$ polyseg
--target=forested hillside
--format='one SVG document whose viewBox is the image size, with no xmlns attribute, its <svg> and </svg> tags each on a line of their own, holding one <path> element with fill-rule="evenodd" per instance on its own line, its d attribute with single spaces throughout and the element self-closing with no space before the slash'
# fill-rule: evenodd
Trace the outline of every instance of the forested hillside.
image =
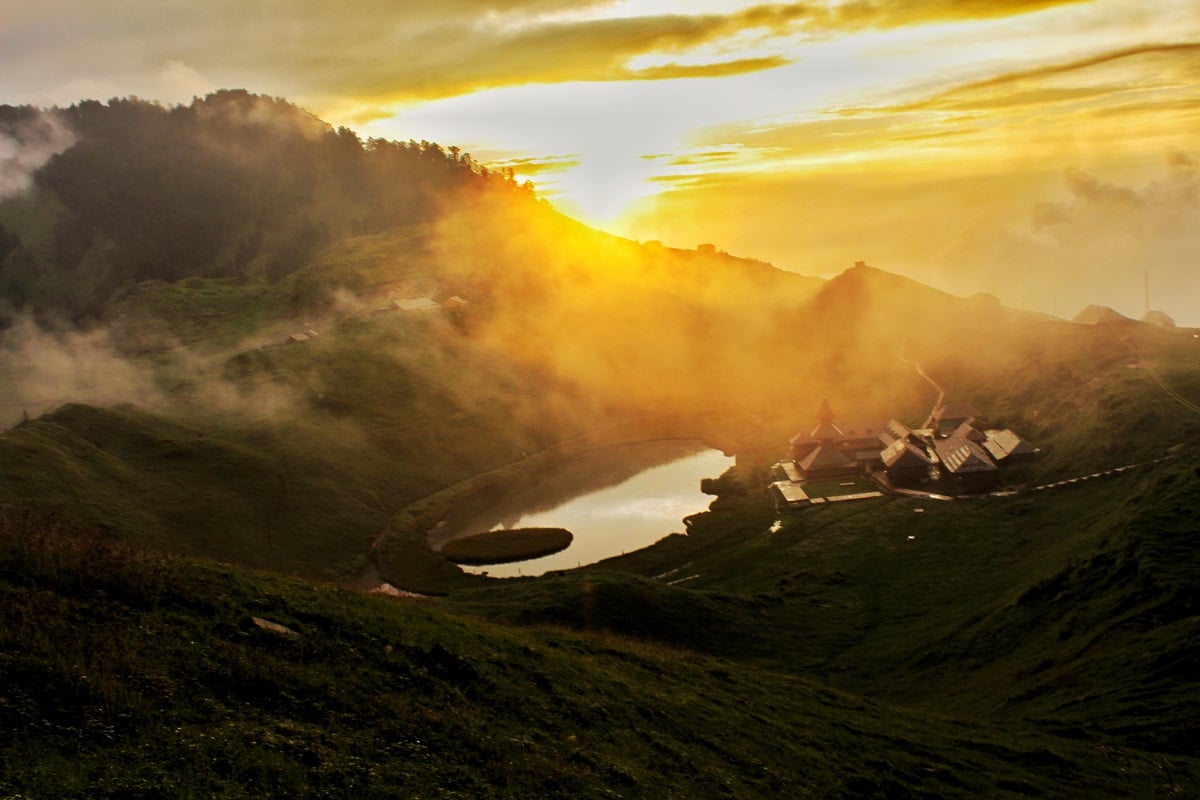
<svg viewBox="0 0 1200 800">
<path fill-rule="evenodd" d="M 98 314 L 115 291 L 127 283 L 151 279 L 173 281 L 187 277 L 261 276 L 274 281 L 303 266 L 321 247 L 348 235 L 377 232 L 432 219 L 448 196 L 465 187 L 511 185 L 511 176 L 490 176 L 467 155 L 429 142 L 362 141 L 348 128 L 335 129 L 288 102 L 240 91 L 221 91 L 185 106 L 167 107 L 134 99 L 84 102 L 53 112 L 76 140 L 37 172 L 34 191 L 0 208 L 0 291 L 10 304 L 85 316 Z M 34 108 L 0 108 L 0 124 L 14 128 L 44 113 Z"/>
</svg>

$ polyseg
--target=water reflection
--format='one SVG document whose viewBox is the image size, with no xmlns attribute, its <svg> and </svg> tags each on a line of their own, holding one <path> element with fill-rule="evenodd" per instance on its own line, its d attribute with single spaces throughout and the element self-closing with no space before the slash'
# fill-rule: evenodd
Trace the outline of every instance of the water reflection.
<svg viewBox="0 0 1200 800">
<path fill-rule="evenodd" d="M 455 519 L 430 535 L 430 545 L 436 548 L 453 538 L 491 530 L 519 527 L 562 527 L 574 533 L 573 544 L 561 553 L 522 562 L 464 569 L 496 576 L 537 575 L 552 570 L 573 568 L 644 547 L 671 533 L 683 530 L 682 518 L 705 509 L 712 498 L 700 493 L 701 478 L 718 476 L 732 464 L 732 459 L 699 443 L 686 441 L 659 441 L 605 448 L 571 459 L 497 497 L 488 498 L 485 506 L 461 510 Z"/>
</svg>

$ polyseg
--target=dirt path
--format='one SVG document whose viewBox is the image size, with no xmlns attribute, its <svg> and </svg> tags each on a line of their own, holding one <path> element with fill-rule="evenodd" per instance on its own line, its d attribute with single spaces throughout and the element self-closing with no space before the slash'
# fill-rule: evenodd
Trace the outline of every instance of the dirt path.
<svg viewBox="0 0 1200 800">
<path fill-rule="evenodd" d="M 901 344 L 900 350 L 898 356 L 902 362 L 910 365 L 914 368 L 918 375 L 932 385 L 937 390 L 938 395 L 928 416 L 922 427 L 929 427 L 932 421 L 934 413 L 943 402 L 945 397 L 945 389 L 933 379 L 925 372 L 920 364 L 906 357 L 904 353 L 904 349 L 906 345 L 906 339 Z"/>
<path fill-rule="evenodd" d="M 1138 366 L 1147 375 L 1173 400 L 1186 409 L 1194 413 L 1200 413 L 1200 406 L 1190 401 L 1163 380 L 1155 371 L 1151 363 L 1144 359 L 1133 343 L 1110 328 L 1114 338 L 1127 348 L 1135 358 Z"/>
</svg>

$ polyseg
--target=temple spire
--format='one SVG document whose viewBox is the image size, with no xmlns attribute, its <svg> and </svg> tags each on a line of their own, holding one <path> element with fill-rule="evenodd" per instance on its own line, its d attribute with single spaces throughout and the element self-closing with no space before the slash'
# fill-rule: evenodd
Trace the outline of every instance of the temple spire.
<svg viewBox="0 0 1200 800">
<path fill-rule="evenodd" d="M 821 440 L 834 440 L 842 438 L 842 433 L 833 423 L 835 415 L 827 398 L 822 398 L 818 413 L 818 424 L 811 434 L 811 438 Z"/>
<path fill-rule="evenodd" d="M 822 398 L 819 408 L 817 418 L 820 426 L 825 426 L 832 425 L 834 418 L 834 414 L 827 398 Z"/>
</svg>

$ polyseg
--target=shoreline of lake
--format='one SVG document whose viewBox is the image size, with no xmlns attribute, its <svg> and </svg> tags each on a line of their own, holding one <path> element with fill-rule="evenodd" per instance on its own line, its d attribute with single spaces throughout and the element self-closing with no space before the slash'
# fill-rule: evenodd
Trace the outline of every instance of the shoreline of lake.
<svg viewBox="0 0 1200 800">
<path fill-rule="evenodd" d="M 716 477 L 731 465 L 733 459 L 695 439 L 660 439 L 596 447 L 540 466 L 503 485 L 489 486 L 454 505 L 426 535 L 427 545 L 437 552 L 449 541 L 493 530 L 534 525 L 566 528 L 576 534 L 576 540 L 560 554 L 503 565 L 467 569 L 474 573 L 521 575 L 574 567 L 645 547 L 684 528 L 684 518 L 701 511 L 712 501 L 699 490 L 702 477 Z M 584 503 L 576 512 L 587 519 L 570 518 L 571 510 L 556 512 L 572 503 Z M 554 566 L 546 566 L 546 559 L 557 559 Z M 558 513 L 550 522 L 540 517 Z"/>
</svg>

